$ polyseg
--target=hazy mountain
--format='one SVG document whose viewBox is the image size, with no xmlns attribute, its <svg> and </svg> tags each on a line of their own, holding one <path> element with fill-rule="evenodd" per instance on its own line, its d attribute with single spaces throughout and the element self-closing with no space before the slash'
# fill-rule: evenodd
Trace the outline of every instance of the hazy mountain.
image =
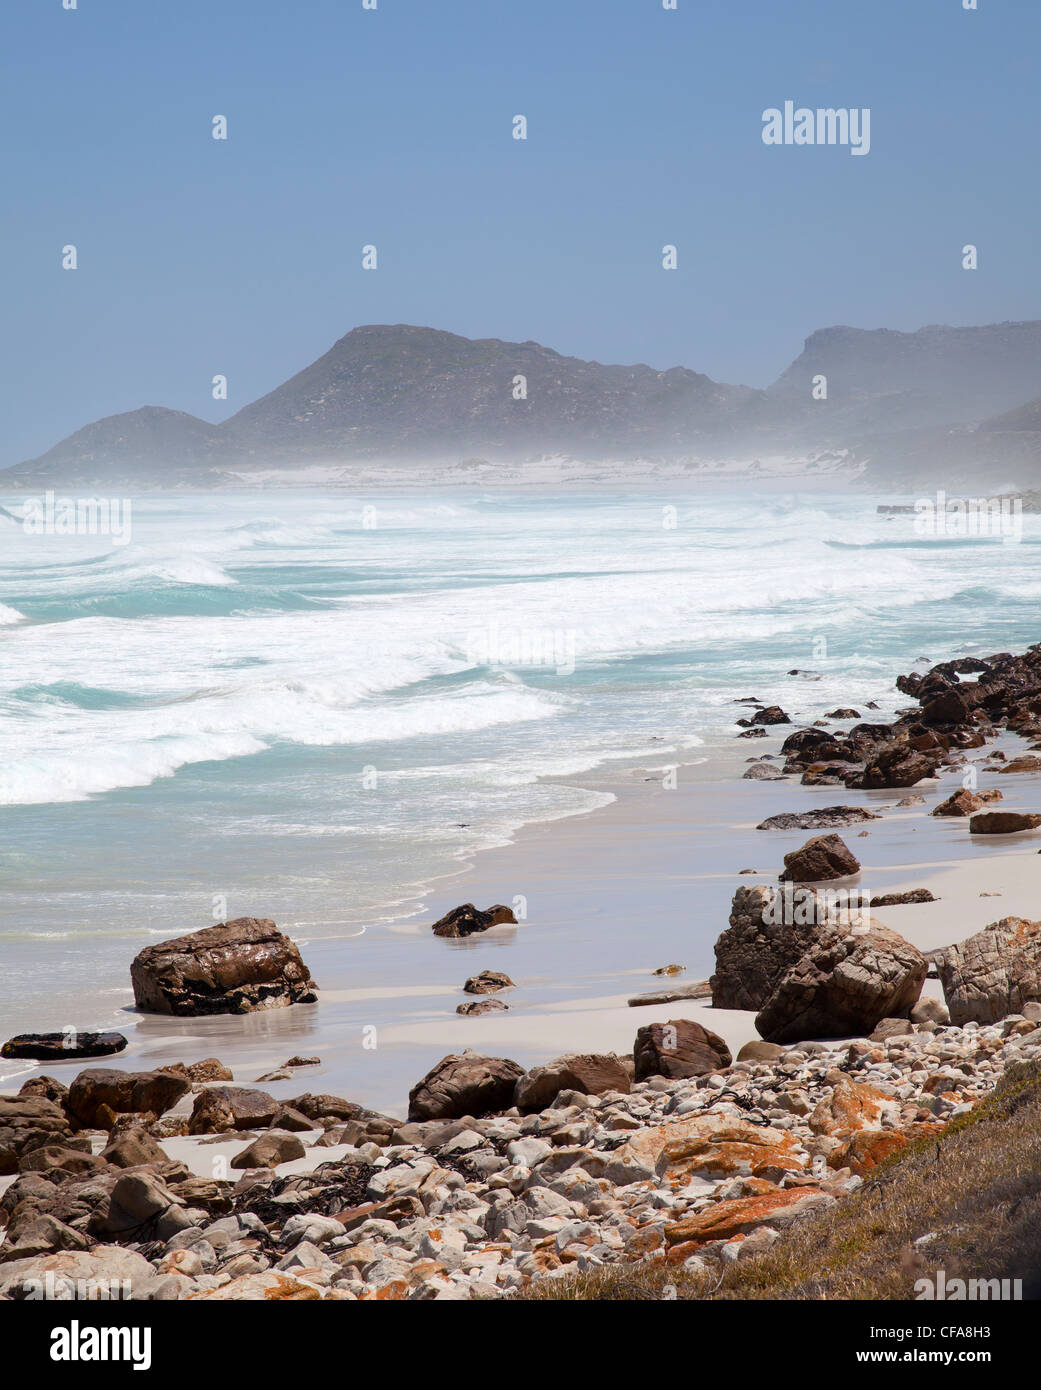
<svg viewBox="0 0 1041 1390">
<path fill-rule="evenodd" d="M 472 340 L 428 328 L 401 325 L 357 327 L 305 370 L 231 418 L 222 429 L 244 447 L 324 460 L 374 457 L 424 457 L 478 453 L 491 458 L 566 451 L 588 457 L 647 452 L 691 452 L 699 441 L 725 433 L 736 412 L 758 393 L 749 388 L 718 385 L 702 374 L 679 367 L 662 372 L 643 365 L 613 366 L 567 357 L 533 342 L 511 343 L 493 339 Z"/>
<path fill-rule="evenodd" d="M 804 350 L 768 391 L 771 399 L 817 422 L 819 429 L 858 433 L 977 423 L 1037 397 L 1041 388 L 1041 321 L 962 328 L 930 326 L 911 333 L 836 327 L 817 331 L 805 341 Z M 812 400 L 812 380 L 820 374 L 827 377 L 827 402 Z"/>
<path fill-rule="evenodd" d="M 238 449 L 216 426 L 183 412 L 148 405 L 127 413 L 106 417 L 75 432 L 41 456 L 10 469 L 5 476 L 27 486 L 112 484 L 162 478 L 164 486 L 217 480 L 214 471 L 220 460 L 229 461 L 238 456 Z"/>
<path fill-rule="evenodd" d="M 1003 485 L 1036 485 L 1041 476 L 1041 321 L 974 328 L 927 327 L 914 333 L 835 327 L 812 333 L 798 357 L 767 391 L 718 383 L 688 368 L 608 365 L 564 356 L 539 344 L 470 339 L 426 327 L 371 325 L 354 329 L 302 371 L 219 426 L 157 406 L 109 417 L 78 431 L 38 458 L 0 473 L 0 488 L 129 483 L 138 486 L 213 485 L 234 480 L 234 474 L 319 464 L 453 462 L 475 457 L 514 464 L 561 453 L 583 461 L 633 460 L 634 474 L 655 459 L 725 458 L 748 459 L 798 450 L 848 450 L 869 464 L 865 481 L 891 485 L 921 480 L 999 476 Z M 813 379 L 827 378 L 827 400 L 813 400 Z"/>
</svg>

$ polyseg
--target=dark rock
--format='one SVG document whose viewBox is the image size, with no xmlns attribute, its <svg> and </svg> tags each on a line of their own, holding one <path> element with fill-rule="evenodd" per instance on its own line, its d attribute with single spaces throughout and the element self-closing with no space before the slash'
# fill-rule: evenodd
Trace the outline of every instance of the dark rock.
<svg viewBox="0 0 1041 1390">
<path fill-rule="evenodd" d="M 505 1011 L 509 1008 L 503 1001 L 495 999 L 484 999 L 465 1002 L 457 1006 L 457 1014 L 469 1016 L 477 1016 L 500 1011 Z"/>
<path fill-rule="evenodd" d="M 850 707 L 840 707 L 826 714 L 825 718 L 841 720 L 854 719 L 860 719 L 860 712 Z"/>
<path fill-rule="evenodd" d="M 49 1100 L 62 1107 L 68 1095 L 68 1087 L 53 1077 L 44 1075 L 30 1078 L 23 1083 L 18 1093 L 20 1097 L 36 1097 Z"/>
<path fill-rule="evenodd" d="M 1000 800 L 1003 795 L 999 792 L 975 793 L 963 787 L 935 807 L 930 815 L 937 817 L 964 817 L 979 810 L 990 801 Z"/>
<path fill-rule="evenodd" d="M 114 1113 L 134 1112 L 150 1112 L 158 1117 L 177 1103 L 190 1089 L 190 1083 L 182 1076 L 167 1071 L 131 1072 L 101 1068 L 84 1070 L 72 1081 L 66 1105 L 69 1114 L 80 1126 L 86 1128 L 99 1127 L 99 1109 L 104 1106 Z"/>
<path fill-rule="evenodd" d="M 811 883 L 848 877 L 859 872 L 861 865 L 838 835 L 824 835 L 811 838 L 801 848 L 784 855 L 785 870 L 779 875 L 781 881 L 800 883 Z"/>
<path fill-rule="evenodd" d="M 145 1130 L 138 1128 L 120 1135 L 103 1150 L 101 1157 L 107 1162 L 121 1168 L 129 1168 L 144 1165 L 168 1162 L 168 1157 L 156 1141 Z"/>
<path fill-rule="evenodd" d="M 801 959 L 783 974 L 756 1019 L 756 1029 L 765 1040 L 777 1043 L 794 1043 L 806 1038 L 867 1037 L 883 1018 L 906 1016 L 918 999 L 927 972 L 927 961 L 913 945 L 874 921 L 867 930 L 855 934 L 838 927 L 825 929 Z"/>
<path fill-rule="evenodd" d="M 312 1130 L 316 1128 L 316 1122 L 304 1115 L 298 1110 L 291 1106 L 281 1106 L 271 1122 L 272 1129 L 298 1133 Z"/>
<path fill-rule="evenodd" d="M 612 1090 L 628 1094 L 631 1088 L 629 1072 L 620 1058 L 613 1054 L 568 1054 L 533 1069 L 517 1080 L 512 1103 L 524 1113 L 541 1111 L 550 1107 L 558 1094 L 564 1090 L 572 1090 L 591 1095 L 598 1095 Z"/>
<path fill-rule="evenodd" d="M 1001 812 L 984 812 L 971 815 L 969 822 L 969 832 L 974 835 L 995 835 L 1031 831 L 1041 826 L 1041 814 L 1005 811 Z"/>
<path fill-rule="evenodd" d="M 516 1081 L 525 1074 L 518 1064 L 509 1059 L 486 1057 L 467 1050 L 460 1054 L 451 1054 L 441 1059 L 410 1091 L 408 1121 L 457 1118 L 466 1115 L 480 1117 L 511 1107 Z"/>
<path fill-rule="evenodd" d="M 472 904 L 465 904 L 453 909 L 432 926 L 433 933 L 441 937 L 458 938 L 485 931 L 494 926 L 502 924 L 516 924 L 517 919 L 510 908 L 500 904 L 495 905 L 484 911 L 479 910 Z"/>
<path fill-rule="evenodd" d="M 842 805 L 834 805 L 802 813 L 782 813 L 768 818 L 756 827 L 760 830 L 807 830 L 836 828 L 882 818 L 877 814 L 861 808 Z"/>
<path fill-rule="evenodd" d="M 731 1066 L 732 1056 L 724 1040 L 695 1021 L 680 1019 L 646 1025 L 638 1030 L 634 1045 L 635 1081 L 640 1082 L 655 1074 L 672 1079 L 707 1075 Z"/>
<path fill-rule="evenodd" d="M 0 1053 L 4 1058 L 21 1058 L 48 1061 L 62 1061 L 110 1055 L 125 1049 L 128 1040 L 120 1033 L 79 1032 L 71 1029 L 63 1033 L 27 1034 L 18 1035 L 2 1045 Z"/>
<path fill-rule="evenodd" d="M 483 995 L 497 992 L 505 988 L 514 987 L 514 982 L 505 973 L 489 970 L 485 970 L 467 979 L 464 985 L 464 992 L 477 995 Z"/>
<path fill-rule="evenodd" d="M 752 718 L 752 725 L 769 726 L 791 723 L 791 718 L 778 706 L 772 705 L 757 711 Z"/>
<path fill-rule="evenodd" d="M 231 1158 L 229 1166 L 234 1169 L 242 1169 L 275 1168 L 281 1164 L 297 1160 L 306 1156 L 305 1146 L 294 1134 L 272 1132 L 261 1135 L 243 1150 Z"/>
<path fill-rule="evenodd" d="M 121 1176 L 112 1188 L 108 1203 L 97 1211 L 89 1222 L 88 1230 L 91 1235 L 123 1242 L 137 1241 L 146 1237 L 169 1241 L 178 1231 L 191 1227 L 192 1222 L 183 1204 L 159 1175 L 145 1171 L 132 1171 Z"/>
<path fill-rule="evenodd" d="M 713 1006 L 719 1009 L 757 1010 L 763 1006 L 781 975 L 804 955 L 818 935 L 827 916 L 826 905 L 809 890 L 797 899 L 795 894 L 784 895 L 771 886 L 756 885 L 738 888 L 733 898 L 728 929 L 721 934 L 715 945 L 716 968 L 710 982 Z"/>
<path fill-rule="evenodd" d="M 913 749 L 908 743 L 897 740 L 885 746 L 867 762 L 862 772 L 848 773 L 843 780 L 848 788 L 877 789 L 887 789 L 912 787 L 922 779 L 934 777 L 939 759 L 924 752 Z"/>
<path fill-rule="evenodd" d="M 316 1001 L 315 988 L 295 944 L 268 919 L 241 918 L 147 947 L 132 962 L 131 973 L 136 1005 L 142 1011 L 183 1016 L 240 1013 Z"/>
<path fill-rule="evenodd" d="M 767 737 L 767 730 L 763 727 L 751 727 L 744 730 L 736 736 L 743 739 L 762 738 Z"/>
<path fill-rule="evenodd" d="M 872 898 L 869 904 L 870 908 L 932 902 L 936 900 L 931 891 L 924 889 L 917 889 L 903 892 L 882 895 Z"/>
<path fill-rule="evenodd" d="M 229 1131 L 265 1128 L 272 1122 L 280 1107 L 280 1103 L 263 1091 L 238 1087 L 218 1086 L 204 1089 L 197 1095 L 187 1129 L 190 1135 L 225 1133 Z"/>
</svg>

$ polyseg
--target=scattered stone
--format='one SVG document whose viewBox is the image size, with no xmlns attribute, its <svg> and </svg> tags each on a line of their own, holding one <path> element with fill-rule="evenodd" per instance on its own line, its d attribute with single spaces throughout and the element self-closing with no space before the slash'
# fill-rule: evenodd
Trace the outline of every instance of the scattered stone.
<svg viewBox="0 0 1041 1390">
<path fill-rule="evenodd" d="M 768 762 L 754 762 L 743 775 L 744 780 L 783 780 L 783 775 L 781 771 Z"/>
<path fill-rule="evenodd" d="M 490 970 L 485 970 L 467 979 L 463 987 L 466 993 L 478 995 L 483 995 L 496 992 L 503 989 L 514 987 L 514 983 L 509 976 L 501 972 Z"/>
<path fill-rule="evenodd" d="M 800 883 L 811 883 L 848 877 L 859 872 L 861 865 L 838 835 L 824 835 L 811 838 L 801 848 L 784 855 L 785 870 L 779 875 L 781 881 Z"/>
<path fill-rule="evenodd" d="M 989 801 L 998 800 L 1003 796 L 1000 792 L 975 793 L 963 787 L 935 807 L 930 814 L 935 817 L 964 817 L 982 809 Z"/>
<path fill-rule="evenodd" d="M 484 999 L 465 1002 L 457 1006 L 456 1012 L 461 1015 L 476 1016 L 497 1012 L 507 1011 L 508 1005 L 497 999 Z"/>
<path fill-rule="evenodd" d="M 237 1154 L 231 1158 L 229 1167 L 236 1169 L 275 1169 L 281 1164 L 305 1157 L 306 1151 L 304 1144 L 292 1133 L 271 1131 L 262 1135 Z"/>
</svg>

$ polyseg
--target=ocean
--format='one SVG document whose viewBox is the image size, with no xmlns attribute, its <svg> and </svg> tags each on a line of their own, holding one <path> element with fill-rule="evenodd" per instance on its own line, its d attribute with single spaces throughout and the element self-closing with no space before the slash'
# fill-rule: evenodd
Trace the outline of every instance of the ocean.
<svg viewBox="0 0 1041 1390">
<path fill-rule="evenodd" d="M 892 688 L 896 673 L 961 654 L 1019 649 L 1037 639 L 1039 518 L 1022 518 L 1022 536 L 917 535 L 911 514 L 879 515 L 869 494 L 763 492 L 752 484 L 694 495 L 666 488 L 622 495 L 275 492 L 134 497 L 129 536 L 33 534 L 0 512 L 0 929 L 2 1033 L 129 1025 L 129 961 L 145 944 L 240 915 L 265 916 L 333 961 L 342 941 L 356 987 L 388 986 L 386 942 L 411 926 L 426 932 L 429 886 L 529 825 L 572 817 L 609 804 L 614 770 L 714 767 L 758 751 L 735 736 L 741 696 L 792 706 L 807 720 L 848 704 L 879 720 L 908 702 Z M 16 516 L 25 499 L 0 498 Z"/>
</svg>

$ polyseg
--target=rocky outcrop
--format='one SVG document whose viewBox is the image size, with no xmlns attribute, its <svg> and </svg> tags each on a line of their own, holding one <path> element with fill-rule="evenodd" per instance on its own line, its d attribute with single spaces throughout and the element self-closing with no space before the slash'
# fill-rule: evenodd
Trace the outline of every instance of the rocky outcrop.
<svg viewBox="0 0 1041 1390">
<path fill-rule="evenodd" d="M 472 904 L 464 904 L 453 909 L 435 923 L 431 928 L 434 934 L 441 937 L 460 938 L 485 931 L 494 926 L 502 924 L 516 924 L 517 920 L 512 910 L 508 907 L 498 904 L 484 911 L 478 909 Z"/>
<path fill-rule="evenodd" d="M 718 1009 L 759 1010 L 767 1000 L 781 975 L 805 955 L 827 918 L 826 904 L 808 889 L 804 900 L 784 895 L 772 886 L 756 885 L 737 889 L 732 902 L 729 929 L 723 932 L 715 944 L 716 968 L 710 982 L 713 1006 Z"/>
<path fill-rule="evenodd" d="M 928 969 L 924 955 L 901 937 L 873 920 L 866 931 L 854 933 L 836 927 L 824 930 L 803 957 L 783 974 L 756 1019 L 756 1029 L 765 1040 L 777 1043 L 792 1043 L 803 1039 L 868 1036 L 882 1019 L 907 1015 L 918 999 Z"/>
<path fill-rule="evenodd" d="M 127 1039 L 122 1034 L 111 1032 L 107 1033 L 85 1032 L 70 1029 L 63 1033 L 29 1034 L 18 1035 L 0 1046 L 0 1056 L 13 1059 L 28 1059 L 44 1061 L 62 1061 L 111 1055 L 126 1049 Z"/>
<path fill-rule="evenodd" d="M 451 1054 L 441 1059 L 409 1092 L 408 1120 L 453 1119 L 465 1115 L 482 1116 L 511 1107 L 516 1083 L 524 1073 L 522 1068 L 510 1059 L 487 1057 L 467 1050 L 460 1054 Z"/>
<path fill-rule="evenodd" d="M 529 1071 L 517 1081 L 513 1097 L 513 1104 L 524 1113 L 543 1110 L 550 1107 L 561 1091 L 573 1091 L 589 1095 L 599 1095 L 608 1092 L 628 1093 L 631 1085 L 631 1075 L 624 1061 L 614 1054 L 567 1054 Z"/>
<path fill-rule="evenodd" d="M 656 1075 L 674 1079 L 707 1075 L 731 1066 L 732 1055 L 724 1040 L 695 1021 L 679 1019 L 647 1025 L 638 1030 L 634 1045 L 635 1080 L 639 1082 Z"/>
<path fill-rule="evenodd" d="M 981 1024 L 993 1023 L 1011 1014 L 1019 1014 L 1028 1003 L 1041 1000 L 1041 922 L 1009 917 L 989 925 L 980 932 L 964 941 L 934 955 L 951 1019 L 958 1026 L 972 1021 Z"/>
<path fill-rule="evenodd" d="M 840 837 L 836 835 L 826 835 L 811 838 L 801 848 L 784 855 L 785 870 L 779 875 L 781 881 L 799 883 L 812 883 L 847 877 L 858 873 L 861 867 L 859 862 Z"/>
<path fill-rule="evenodd" d="M 102 1118 L 99 1114 L 104 1108 L 113 1113 L 149 1113 L 157 1118 L 176 1104 L 190 1090 L 190 1084 L 184 1077 L 172 1072 L 160 1071 L 135 1073 L 101 1068 L 85 1070 L 77 1076 L 70 1087 L 65 1109 L 79 1126 L 86 1128 L 98 1127 Z"/>
<path fill-rule="evenodd" d="M 843 778 L 847 788 L 884 789 L 912 787 L 922 780 L 934 776 L 939 762 L 936 756 L 913 748 L 908 743 L 899 740 L 887 745 L 867 761 L 863 771 L 850 773 Z"/>
<path fill-rule="evenodd" d="M 268 919 L 240 918 L 144 948 L 132 962 L 131 975 L 137 1007 L 146 1012 L 183 1016 L 196 1016 L 228 1013 L 237 1014 L 316 1001 L 316 988 L 295 944 Z"/>
</svg>

